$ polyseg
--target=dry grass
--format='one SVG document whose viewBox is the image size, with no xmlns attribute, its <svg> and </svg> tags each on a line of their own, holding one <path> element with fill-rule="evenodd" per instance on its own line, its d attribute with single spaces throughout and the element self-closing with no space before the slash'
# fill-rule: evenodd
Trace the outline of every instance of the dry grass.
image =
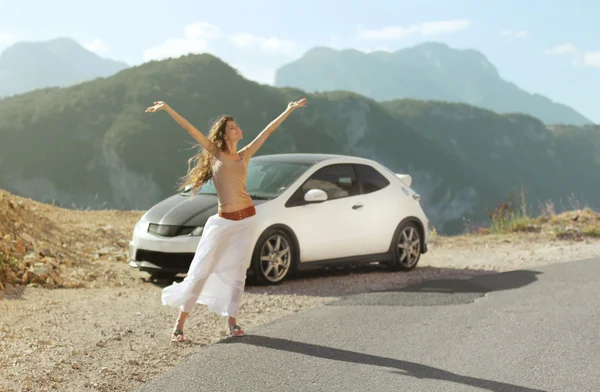
<svg viewBox="0 0 600 392">
<path fill-rule="evenodd" d="M 547 202 L 540 205 L 541 214 L 535 217 L 531 216 L 526 206 L 525 193 L 521 190 L 520 197 L 520 206 L 515 205 L 514 198 L 509 196 L 508 200 L 499 204 L 494 211 L 487 211 L 490 223 L 488 227 L 471 230 L 469 234 L 502 235 L 531 233 L 539 236 L 563 239 L 582 240 L 586 238 L 600 238 L 600 213 L 588 208 L 581 208 L 577 202 L 569 201 L 572 209 L 556 214 L 554 203 Z"/>
<path fill-rule="evenodd" d="M 553 202 L 540 203 L 540 213 L 537 217 L 532 215 L 527 206 L 523 189 L 520 193 L 520 201 L 516 204 L 514 196 L 509 196 L 506 201 L 498 204 L 495 209 L 487 211 L 489 222 L 487 226 L 467 226 L 463 235 L 449 236 L 439 235 L 433 227 L 430 232 L 429 243 L 438 247 L 453 246 L 476 246 L 484 244 L 518 241 L 552 241 L 559 240 L 586 241 L 600 239 L 600 213 L 588 207 L 582 208 L 579 202 L 571 198 L 568 200 L 570 209 L 557 214 Z"/>
</svg>

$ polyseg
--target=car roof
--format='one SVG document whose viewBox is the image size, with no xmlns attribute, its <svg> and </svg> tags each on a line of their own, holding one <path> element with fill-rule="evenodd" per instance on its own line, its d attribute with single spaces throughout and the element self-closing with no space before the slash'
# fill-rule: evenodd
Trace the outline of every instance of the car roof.
<svg viewBox="0 0 600 392">
<path fill-rule="evenodd" d="M 334 159 L 346 159 L 350 161 L 365 160 L 362 158 L 352 156 L 335 154 L 313 153 L 283 153 L 281 154 L 275 154 L 256 156 L 252 158 L 252 160 L 265 161 L 269 162 L 270 161 L 282 162 L 297 163 L 316 164 L 325 160 Z"/>
</svg>

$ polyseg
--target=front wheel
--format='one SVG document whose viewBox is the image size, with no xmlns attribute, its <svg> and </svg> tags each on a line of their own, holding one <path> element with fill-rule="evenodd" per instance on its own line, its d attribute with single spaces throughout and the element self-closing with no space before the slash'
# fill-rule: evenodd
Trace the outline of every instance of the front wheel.
<svg viewBox="0 0 600 392">
<path fill-rule="evenodd" d="M 177 273 L 172 272 L 156 271 L 151 271 L 150 274 L 149 278 L 150 280 L 159 281 L 174 281 L 176 278 Z"/>
<path fill-rule="evenodd" d="M 408 271 L 414 269 L 417 265 L 421 255 L 422 243 L 423 239 L 419 229 L 415 223 L 411 222 L 407 222 L 402 224 L 393 240 L 392 247 L 392 260 L 388 265 L 389 269 L 393 270 Z"/>
<path fill-rule="evenodd" d="M 251 267 L 253 280 L 260 284 L 274 285 L 283 282 L 293 271 L 295 267 L 295 259 L 294 245 L 290 237 L 284 230 L 278 229 L 270 229 L 263 233 L 257 242 L 252 258 Z"/>
</svg>

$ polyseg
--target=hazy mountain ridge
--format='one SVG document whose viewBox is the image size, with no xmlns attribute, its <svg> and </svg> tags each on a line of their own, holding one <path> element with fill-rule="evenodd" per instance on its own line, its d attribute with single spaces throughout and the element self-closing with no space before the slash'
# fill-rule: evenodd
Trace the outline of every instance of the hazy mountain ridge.
<svg viewBox="0 0 600 392">
<path fill-rule="evenodd" d="M 129 67 L 126 63 L 103 58 L 89 51 L 74 40 L 69 38 L 57 38 L 47 41 L 25 42 L 18 42 L 4 50 L 0 55 L 0 97 L 20 94 L 38 89 L 69 86 L 101 77 L 107 77 Z"/>
<path fill-rule="evenodd" d="M 348 90 L 377 100 L 410 99 L 451 101 L 469 104 L 502 113 L 515 112 L 528 114 L 538 118 L 546 124 L 562 123 L 578 125 L 588 124 L 592 122 L 570 107 L 553 101 L 538 94 L 530 94 L 512 83 L 503 79 L 494 65 L 481 53 L 473 49 L 458 50 L 441 43 L 429 42 L 412 47 L 392 52 L 379 51 L 367 54 L 354 49 L 336 50 L 324 47 L 313 48 L 298 59 L 279 68 L 276 73 L 275 86 L 290 86 L 310 91 Z"/>
</svg>

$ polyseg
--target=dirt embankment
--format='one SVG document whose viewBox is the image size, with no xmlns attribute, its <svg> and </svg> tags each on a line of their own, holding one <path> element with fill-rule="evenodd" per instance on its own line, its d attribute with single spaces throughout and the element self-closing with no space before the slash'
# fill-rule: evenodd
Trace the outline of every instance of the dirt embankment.
<svg viewBox="0 0 600 392">
<path fill-rule="evenodd" d="M 66 288 L 89 287 L 96 285 L 99 279 L 118 286 L 123 285 L 115 271 L 105 268 L 105 261 L 126 261 L 127 243 L 133 227 L 142 213 L 135 211 L 81 211 L 58 208 L 16 196 L 0 190 L 0 291 L 7 295 L 23 287 Z"/>
</svg>

